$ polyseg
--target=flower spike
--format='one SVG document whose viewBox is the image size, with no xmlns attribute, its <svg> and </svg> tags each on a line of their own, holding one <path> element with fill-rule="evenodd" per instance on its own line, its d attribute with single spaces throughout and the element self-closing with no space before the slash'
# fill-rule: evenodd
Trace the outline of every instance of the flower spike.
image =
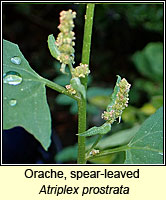
<svg viewBox="0 0 166 200">
<path fill-rule="evenodd" d="M 114 91 L 112 95 L 111 102 L 108 106 L 107 109 L 108 110 L 103 112 L 101 117 L 108 122 L 108 123 L 113 124 L 114 120 L 115 122 L 117 118 L 121 119 L 121 116 L 124 109 L 128 106 L 129 96 L 130 85 L 125 78 L 121 79 L 118 75 L 118 78 Z"/>
</svg>

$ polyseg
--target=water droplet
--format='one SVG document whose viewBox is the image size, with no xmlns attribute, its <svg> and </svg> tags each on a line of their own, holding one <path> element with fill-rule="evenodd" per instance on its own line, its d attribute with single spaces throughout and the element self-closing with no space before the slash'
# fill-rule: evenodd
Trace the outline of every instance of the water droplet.
<svg viewBox="0 0 166 200">
<path fill-rule="evenodd" d="M 17 104 L 17 100 L 15 99 L 11 99 L 9 102 L 10 106 L 15 106 Z"/>
<path fill-rule="evenodd" d="M 15 56 L 11 58 L 11 62 L 14 64 L 18 65 L 21 64 L 21 58 L 17 56 Z"/>
<path fill-rule="evenodd" d="M 21 88 L 21 92 L 22 91 L 25 89 Z"/>
<path fill-rule="evenodd" d="M 14 71 L 10 71 L 6 73 L 3 75 L 3 83 L 6 83 L 12 85 L 17 85 L 21 83 L 22 82 L 22 78 L 20 74 Z"/>
<path fill-rule="evenodd" d="M 163 153 L 161 152 L 158 153 L 163 156 Z"/>
</svg>

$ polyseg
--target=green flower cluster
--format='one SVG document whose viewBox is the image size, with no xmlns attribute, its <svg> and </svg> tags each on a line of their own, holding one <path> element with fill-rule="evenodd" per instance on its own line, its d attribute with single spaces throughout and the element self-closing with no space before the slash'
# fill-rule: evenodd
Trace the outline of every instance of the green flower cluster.
<svg viewBox="0 0 166 200">
<path fill-rule="evenodd" d="M 75 77 L 81 77 L 86 78 L 84 77 L 90 73 L 90 71 L 87 64 L 84 64 L 80 63 L 80 65 L 73 69 L 75 70 L 72 71 L 72 75 Z"/>
<path fill-rule="evenodd" d="M 111 107 L 110 109 L 109 107 L 109 111 L 105 111 L 103 112 L 101 117 L 109 123 L 111 124 L 115 121 L 116 121 L 117 118 L 121 118 L 122 113 L 124 109 L 128 106 L 129 96 L 130 85 L 124 77 L 119 83 L 117 86 L 119 87 L 119 91 L 117 92 L 115 102 Z"/>
<path fill-rule="evenodd" d="M 58 27 L 61 32 L 59 33 L 57 38 L 56 40 L 56 44 L 58 48 L 59 52 L 60 50 L 60 56 L 59 54 L 58 59 L 60 62 L 65 64 L 74 63 L 74 53 L 75 51 L 73 47 L 76 44 L 72 41 L 75 40 L 75 36 L 74 38 L 75 33 L 72 31 L 74 27 L 74 23 L 73 20 L 76 16 L 76 12 L 72 12 L 72 10 L 67 10 L 69 11 L 62 11 L 60 14 L 60 24 Z"/>
</svg>

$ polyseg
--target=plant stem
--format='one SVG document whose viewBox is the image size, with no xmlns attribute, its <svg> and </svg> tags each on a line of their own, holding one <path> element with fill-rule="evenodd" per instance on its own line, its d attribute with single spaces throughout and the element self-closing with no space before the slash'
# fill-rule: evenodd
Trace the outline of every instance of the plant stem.
<svg viewBox="0 0 166 200">
<path fill-rule="evenodd" d="M 72 63 L 71 65 L 71 61 L 68 65 L 71 73 L 72 75 L 73 68 Z"/>
<path fill-rule="evenodd" d="M 89 3 L 87 5 L 85 18 L 84 35 L 83 43 L 82 56 L 82 61 L 80 61 L 84 64 L 87 64 L 89 67 L 90 54 L 91 42 L 92 30 L 93 22 L 94 10 L 95 4 Z M 87 87 L 87 76 L 83 79 L 82 80 L 82 84 Z"/>
<path fill-rule="evenodd" d="M 93 156 L 94 155 L 87 155 L 86 160 L 93 159 L 95 158 L 104 156 L 109 155 L 113 153 L 122 152 L 120 151 L 125 151 L 130 148 L 126 145 L 124 146 L 123 146 L 111 149 L 105 150 Z"/>
<path fill-rule="evenodd" d="M 94 155 L 88 155 L 86 156 L 86 160 L 88 160 L 96 158 L 105 156 L 109 155 L 113 153 L 116 153 L 128 150 L 142 150 L 146 151 L 148 150 L 159 153 L 161 152 L 157 150 L 159 149 L 154 149 L 146 146 L 144 147 L 137 146 L 135 147 L 134 145 L 134 147 L 126 145 L 125 145 L 123 146 L 122 146 L 115 148 L 101 151 L 101 152 L 93 156 Z"/>
<path fill-rule="evenodd" d="M 42 77 L 41 78 L 42 82 L 48 87 L 59 92 L 68 96 L 78 101 L 80 100 L 80 97 L 75 95 L 73 95 L 67 92 L 67 90 L 63 87 L 49 80 Z"/>
<path fill-rule="evenodd" d="M 88 151 L 87 153 L 87 157 L 88 155 L 92 150 L 92 149 L 96 148 L 95 147 L 101 139 L 103 136 L 104 135 L 99 135 L 96 140 Z"/>
<path fill-rule="evenodd" d="M 93 23 L 94 7 L 95 5 L 91 3 L 88 3 L 86 9 L 85 21 L 84 32 L 83 46 L 82 55 L 82 63 L 84 64 L 88 64 L 89 66 L 90 50 L 91 43 L 92 27 Z M 78 134 L 82 133 L 82 132 L 86 131 L 86 99 L 82 98 L 79 102 L 78 100 Z M 85 154 L 85 137 L 81 136 L 78 135 L 78 156 L 77 163 L 80 164 L 84 164 L 86 163 Z M 84 86 L 86 90 L 87 87 L 87 77 L 86 77 L 80 80 Z"/>
<path fill-rule="evenodd" d="M 81 100 L 79 101 L 78 102 L 78 134 L 84 132 L 86 129 L 86 101 Z M 80 164 L 84 164 L 86 163 L 85 156 L 85 137 L 82 136 L 82 137 L 78 135 L 78 152 L 77 163 Z"/>
</svg>

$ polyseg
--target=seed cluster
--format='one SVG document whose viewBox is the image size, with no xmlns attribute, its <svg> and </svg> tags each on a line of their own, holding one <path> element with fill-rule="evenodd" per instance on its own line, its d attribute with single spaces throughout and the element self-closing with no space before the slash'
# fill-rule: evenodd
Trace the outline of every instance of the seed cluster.
<svg viewBox="0 0 166 200">
<path fill-rule="evenodd" d="M 128 105 L 129 97 L 128 99 L 129 95 L 130 85 L 124 77 L 119 83 L 118 86 L 119 86 L 119 90 L 116 96 L 116 98 L 115 103 L 108 109 L 111 111 L 105 111 L 103 112 L 101 117 L 105 120 L 109 122 L 111 125 L 115 120 L 116 122 L 116 119 L 121 117 L 123 111 Z"/>
<path fill-rule="evenodd" d="M 71 94 L 75 95 L 76 93 L 76 89 L 75 91 L 71 85 L 67 85 L 65 86 L 67 90 L 70 94 Z"/>
<path fill-rule="evenodd" d="M 60 14 L 60 24 L 58 27 L 58 28 L 61 32 L 59 33 L 57 38 L 56 40 L 56 44 L 60 52 L 61 52 L 59 56 L 58 55 L 58 59 L 60 62 L 65 64 L 74 63 L 74 53 L 75 51 L 73 47 L 76 44 L 72 41 L 75 40 L 75 36 L 74 38 L 75 33 L 72 31 L 74 27 L 74 23 L 73 20 L 76 16 L 76 12 L 71 12 L 73 11 L 69 9 L 68 11 L 62 11 Z"/>
<path fill-rule="evenodd" d="M 80 63 L 80 65 L 75 68 L 74 69 L 72 73 L 73 76 L 76 77 L 81 77 L 86 78 L 84 77 L 90 73 L 90 71 L 87 64 L 84 64 Z"/>
<path fill-rule="evenodd" d="M 95 149 L 92 149 L 92 150 L 89 154 L 94 156 L 95 155 L 99 153 L 100 153 L 100 151 Z"/>
</svg>

